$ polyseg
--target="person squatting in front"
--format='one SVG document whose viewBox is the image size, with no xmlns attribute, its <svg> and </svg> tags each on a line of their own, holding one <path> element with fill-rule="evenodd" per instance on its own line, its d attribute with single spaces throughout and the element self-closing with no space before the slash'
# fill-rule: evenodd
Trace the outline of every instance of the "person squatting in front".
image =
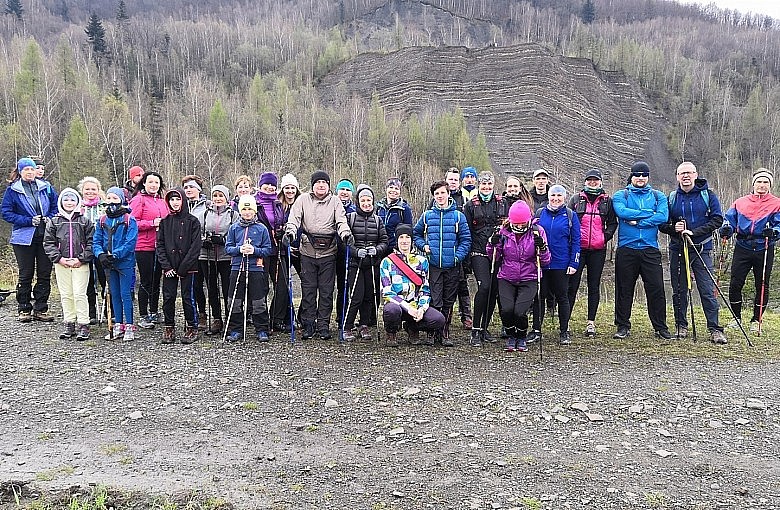
<svg viewBox="0 0 780 510">
<path fill-rule="evenodd" d="M 357 210 L 347 214 L 347 220 L 354 239 L 353 253 L 357 256 L 351 257 L 347 275 L 346 314 L 343 330 L 344 340 L 353 341 L 358 334 L 362 340 L 371 340 L 371 333 L 368 328 L 377 324 L 376 315 L 378 307 L 378 267 L 382 258 L 388 249 L 388 237 L 383 221 L 375 212 L 373 192 L 369 186 L 362 184 L 357 187 Z M 355 322 L 358 312 L 360 312 L 359 328 L 355 328 Z"/>
<path fill-rule="evenodd" d="M 270 236 L 266 227 L 257 220 L 257 205 L 253 195 L 243 195 L 237 203 L 241 219 L 230 227 L 226 240 L 225 250 L 232 258 L 230 283 L 231 307 L 226 339 L 231 342 L 236 342 L 246 338 L 245 330 L 247 326 L 244 315 L 248 313 L 251 306 L 251 319 L 255 329 L 256 337 L 259 342 L 268 342 L 269 316 L 267 305 L 267 296 L 269 289 L 268 273 L 264 265 L 264 258 L 269 256 L 272 252 Z"/>
<path fill-rule="evenodd" d="M 94 224 L 80 212 L 81 198 L 77 191 L 71 188 L 65 188 L 60 194 L 58 200 L 58 214 L 48 221 L 44 237 L 44 250 L 54 266 L 63 313 L 64 328 L 59 339 L 75 338 L 80 341 L 88 340 L 90 335 L 89 325 L 90 321 L 89 308 L 87 297 L 87 289 L 90 277 L 90 262 L 93 258 L 92 247 L 94 231 Z"/>
<path fill-rule="evenodd" d="M 471 234 L 470 264 L 477 283 L 477 290 L 474 296 L 473 307 L 473 323 L 471 331 L 470 346 L 480 347 L 483 341 L 494 342 L 494 338 L 489 332 L 488 327 L 493 316 L 497 302 L 498 286 L 495 271 L 492 261 L 486 253 L 486 246 L 489 238 L 498 231 L 503 221 L 507 218 L 509 208 L 507 203 L 501 196 L 494 193 L 495 178 L 491 172 L 480 172 L 478 179 L 478 194 L 465 204 L 463 209 Z"/>
<path fill-rule="evenodd" d="M 385 341 L 388 347 L 398 347 L 397 334 L 403 325 L 410 343 L 414 345 L 419 344 L 419 331 L 424 331 L 432 336 L 440 335 L 445 323 L 445 317 L 436 309 L 430 306 L 429 267 L 428 260 L 423 256 L 413 251 L 412 228 L 406 224 L 399 224 L 396 229 L 396 249 L 381 261 L 380 268 L 383 305 L 383 321 L 386 334 Z"/>
<path fill-rule="evenodd" d="M 723 224 L 723 216 L 718 196 L 708 185 L 707 180 L 699 177 L 695 165 L 689 162 L 684 162 L 676 169 L 677 189 L 671 192 L 669 198 L 669 222 L 659 226 L 660 231 L 670 236 L 669 251 L 670 275 L 677 338 L 686 338 L 688 334 L 688 314 L 689 296 L 686 282 L 690 280 L 689 270 L 693 274 L 701 301 L 712 343 L 723 344 L 727 343 L 727 339 L 718 321 L 719 304 L 715 294 L 715 284 L 711 276 L 714 272 L 712 260 L 712 233 Z M 686 248 L 687 243 L 688 261 L 685 260 Z"/>
<path fill-rule="evenodd" d="M 775 246 L 780 232 L 780 199 L 772 194 L 773 174 L 765 168 L 760 168 L 753 174 L 752 181 L 753 192 L 736 200 L 726 213 L 724 222 L 719 234 L 727 239 L 736 233 L 736 241 L 732 259 L 729 289 L 729 301 L 737 320 L 741 322 L 743 299 L 742 292 L 748 273 L 752 270 L 754 276 L 755 288 L 750 326 L 751 332 L 758 333 L 769 296 L 770 279 L 773 266 Z"/>
<path fill-rule="evenodd" d="M 133 288 L 136 260 L 135 248 L 138 235 L 137 221 L 131 215 L 126 203 L 124 190 L 115 186 L 108 189 L 106 193 L 106 209 L 95 228 L 93 240 L 93 253 L 105 271 L 107 278 L 106 292 L 110 297 L 112 328 L 106 338 L 112 340 L 122 336 L 123 341 L 130 341 L 134 339 L 135 329 L 133 322 Z M 104 300 L 105 307 L 109 304 Z"/>
<path fill-rule="evenodd" d="M 181 287 L 181 297 L 185 320 L 185 331 L 180 343 L 191 344 L 197 340 L 199 320 L 194 289 L 199 257 L 202 244 L 200 221 L 188 212 L 191 201 L 186 200 L 184 189 L 176 188 L 166 192 L 165 199 L 169 213 L 160 223 L 156 239 L 156 255 L 164 277 L 162 286 L 164 323 L 163 344 L 170 344 L 176 342 L 175 307 L 178 288 Z"/>
<path fill-rule="evenodd" d="M 568 296 L 568 282 L 571 275 L 575 274 L 579 264 L 581 234 L 578 216 L 565 205 L 567 192 L 561 184 L 549 187 L 547 204 L 536 212 L 537 224 L 543 228 L 547 235 L 551 257 L 550 263 L 543 270 L 541 284 L 541 299 L 553 298 L 557 304 L 559 325 L 559 344 L 566 345 L 571 342 L 571 334 L 569 330 L 569 323 L 571 312 Z M 529 341 L 540 340 L 545 311 L 540 305 L 538 313 L 534 313 L 532 336 Z"/>
<path fill-rule="evenodd" d="M 542 269 L 550 264 L 551 255 L 547 242 L 547 236 L 543 227 L 532 224 L 533 217 L 530 208 L 526 202 L 520 200 L 514 203 L 508 212 L 509 216 L 498 232 L 491 237 L 487 246 L 488 256 L 495 259 L 498 266 L 498 289 L 501 305 L 499 312 L 508 336 L 505 351 L 510 352 L 516 351 L 523 352 L 527 350 L 526 341 L 529 323 L 528 314 L 536 300 L 539 289 Z"/>
<path fill-rule="evenodd" d="M 302 296 L 300 310 L 300 318 L 303 328 L 302 339 L 311 339 L 316 331 L 324 341 L 333 337 L 330 331 L 330 319 L 333 308 L 333 296 L 335 272 L 335 259 L 337 248 L 337 237 L 349 247 L 355 243 L 347 223 L 344 207 L 340 199 L 330 193 L 330 177 L 323 171 L 315 171 L 311 177 L 312 190 L 308 193 L 300 195 L 291 208 L 283 239 L 284 246 L 289 246 L 294 243 L 300 230 L 301 271 L 300 275 Z"/>
</svg>

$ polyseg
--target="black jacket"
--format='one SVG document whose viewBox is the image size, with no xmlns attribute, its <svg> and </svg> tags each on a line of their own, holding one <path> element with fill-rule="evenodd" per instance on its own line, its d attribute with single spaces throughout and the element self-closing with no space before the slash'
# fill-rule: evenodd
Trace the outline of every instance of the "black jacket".
<svg viewBox="0 0 780 510">
<path fill-rule="evenodd" d="M 347 215 L 347 221 L 355 239 L 355 243 L 354 247 L 350 249 L 350 267 L 357 267 L 359 259 L 356 255 L 357 250 L 361 248 L 375 247 L 377 251 L 377 255 L 373 257 L 366 257 L 361 262 L 361 267 L 378 266 L 388 250 L 388 236 L 384 224 L 379 216 L 373 211 L 369 213 L 364 212 L 358 207 L 356 212 L 352 212 Z"/>
<path fill-rule="evenodd" d="M 487 202 L 483 202 L 478 195 L 464 205 L 464 212 L 471 234 L 471 244 L 470 253 L 475 253 L 486 254 L 486 246 L 488 241 L 492 234 L 498 230 L 502 223 L 508 216 L 509 204 L 501 195 L 494 194 L 492 198 Z"/>
<path fill-rule="evenodd" d="M 198 272 L 198 258 L 202 247 L 201 230 L 200 223 L 196 217 L 190 214 L 186 197 L 181 189 L 169 190 L 165 197 L 166 205 L 171 194 L 178 192 L 182 197 L 182 208 L 177 214 L 169 209 L 170 214 L 161 221 L 157 233 L 156 256 L 164 273 L 173 268 L 180 277 L 190 273 Z"/>
</svg>

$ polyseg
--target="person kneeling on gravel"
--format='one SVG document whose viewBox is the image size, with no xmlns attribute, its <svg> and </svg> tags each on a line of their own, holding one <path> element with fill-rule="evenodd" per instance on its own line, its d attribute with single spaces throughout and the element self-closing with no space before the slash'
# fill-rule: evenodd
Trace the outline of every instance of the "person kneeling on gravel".
<svg viewBox="0 0 780 510">
<path fill-rule="evenodd" d="M 430 305 L 430 291 L 428 278 L 429 270 L 428 260 L 423 256 L 412 252 L 412 227 L 406 224 L 399 224 L 396 230 L 397 248 L 380 263 L 380 275 L 384 305 L 383 310 L 383 319 L 386 332 L 386 345 L 395 348 L 398 344 L 396 336 L 403 321 L 411 344 L 419 343 L 418 331 L 422 330 L 440 336 L 445 324 L 445 316 Z"/>
</svg>

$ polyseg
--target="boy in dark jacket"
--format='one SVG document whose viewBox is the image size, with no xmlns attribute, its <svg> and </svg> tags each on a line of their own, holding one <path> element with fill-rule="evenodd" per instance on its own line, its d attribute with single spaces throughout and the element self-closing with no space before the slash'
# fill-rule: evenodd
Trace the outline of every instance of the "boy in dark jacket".
<svg viewBox="0 0 780 510">
<path fill-rule="evenodd" d="M 239 341 L 242 337 L 240 330 L 247 327 L 242 315 L 244 308 L 251 303 L 251 315 L 258 341 L 268 343 L 269 315 L 266 302 L 269 288 L 268 274 L 264 265 L 264 259 L 272 254 L 273 249 L 267 228 L 257 220 L 257 204 L 252 196 L 246 195 L 240 198 L 238 205 L 241 220 L 229 228 L 224 251 L 232 256 L 230 284 L 230 292 L 232 296 L 231 307 L 226 339 L 231 342 Z"/>
<path fill-rule="evenodd" d="M 156 255 L 164 276 L 162 289 L 163 295 L 164 330 L 162 344 L 175 343 L 175 304 L 179 284 L 181 285 L 182 301 L 186 324 L 182 344 L 190 344 L 197 340 L 198 319 L 195 306 L 194 282 L 198 267 L 198 259 L 202 244 L 199 221 L 189 213 L 188 201 L 180 187 L 166 192 L 165 199 L 169 213 L 160 223 L 156 243 Z"/>
</svg>

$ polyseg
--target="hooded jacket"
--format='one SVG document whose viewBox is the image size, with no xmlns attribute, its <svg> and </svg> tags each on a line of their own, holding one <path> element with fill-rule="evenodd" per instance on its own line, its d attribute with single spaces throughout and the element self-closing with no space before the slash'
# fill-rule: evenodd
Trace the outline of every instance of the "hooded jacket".
<svg viewBox="0 0 780 510">
<path fill-rule="evenodd" d="M 188 202 L 182 188 L 174 188 L 166 193 L 164 200 L 168 209 L 168 214 L 160 223 L 156 238 L 156 255 L 163 273 L 173 269 L 180 277 L 198 271 L 198 258 L 202 244 L 199 220 L 189 213 Z M 177 213 L 170 208 L 169 202 L 170 198 L 177 194 L 182 198 L 182 207 Z"/>
<path fill-rule="evenodd" d="M 413 224 L 413 216 L 411 206 L 402 198 L 390 203 L 385 199 L 379 201 L 376 205 L 375 212 L 383 220 L 387 234 L 388 242 L 388 246 L 393 249 L 396 245 L 395 234 L 396 227 L 401 223 L 411 225 Z"/>
<path fill-rule="evenodd" d="M 655 190 L 649 185 L 639 188 L 629 184 L 626 188 L 616 191 L 612 197 L 613 207 L 618 218 L 618 248 L 625 247 L 637 250 L 648 248 L 658 249 L 658 227 L 668 221 L 668 202 L 665 195 L 659 191 Z"/>
<path fill-rule="evenodd" d="M 483 201 L 479 194 L 464 204 L 463 211 L 469 226 L 471 237 L 471 253 L 486 254 L 486 245 L 490 237 L 508 216 L 509 205 L 500 195 L 493 194 L 487 202 Z"/>
<path fill-rule="evenodd" d="M 92 248 L 95 259 L 102 253 L 108 253 L 114 256 L 114 268 L 121 273 L 133 272 L 135 268 L 135 250 L 138 233 L 137 223 L 123 201 L 122 207 L 116 216 L 111 217 L 106 214 L 101 217 L 95 227 Z"/>
<path fill-rule="evenodd" d="M 2 215 L 4 220 L 12 224 L 12 232 L 9 240 L 10 244 L 30 246 L 37 232 L 38 239 L 42 240 L 45 227 L 43 220 L 38 227 L 32 225 L 32 217 L 39 215 L 50 218 L 58 213 L 57 206 L 58 196 L 55 190 L 47 181 L 36 179 L 32 182 L 35 198 L 34 203 L 26 194 L 22 183 L 22 179 L 18 177 L 6 190 L 3 196 L 2 207 Z"/>
<path fill-rule="evenodd" d="M 55 264 L 62 258 L 77 258 L 83 264 L 89 263 L 93 257 L 92 248 L 94 232 L 94 224 L 80 212 L 81 197 L 73 188 L 65 188 L 59 196 L 57 205 L 60 212 L 47 222 L 44 238 L 44 250 L 48 258 Z M 69 192 L 75 194 L 77 198 L 77 205 L 71 214 L 66 214 L 62 208 L 62 195 Z"/>
<path fill-rule="evenodd" d="M 537 225 L 543 228 L 547 235 L 549 250 L 552 259 L 545 269 L 560 270 L 570 267 L 577 269 L 579 265 L 579 261 L 581 241 L 581 233 L 579 220 L 576 214 L 564 205 L 555 210 L 551 210 L 548 205 L 538 210 L 538 218 Z"/>
<path fill-rule="evenodd" d="M 239 221 L 240 215 L 228 204 L 221 206 L 216 206 L 212 203 L 210 203 L 200 212 L 200 216 L 195 215 L 201 226 L 201 239 L 204 240 L 198 260 L 207 261 L 228 261 L 233 258 L 225 252 L 225 240 L 228 232 L 231 226 Z"/>
<path fill-rule="evenodd" d="M 425 253 L 424 248 L 427 244 L 430 250 L 429 263 L 437 267 L 445 269 L 454 267 L 465 260 L 468 255 L 471 244 L 471 235 L 465 215 L 459 211 L 454 201 L 450 198 L 447 207 L 441 208 L 436 206 L 432 209 L 426 210 L 419 219 L 413 230 L 414 243 L 419 253 Z"/>
<path fill-rule="evenodd" d="M 254 272 L 267 271 L 264 266 L 264 258 L 270 256 L 273 249 L 267 228 L 257 220 L 247 221 L 242 219 L 231 226 L 226 239 L 225 251 L 232 256 L 231 271 L 242 271 L 245 269 L 242 265 L 245 258 L 240 252 L 240 246 L 247 242 L 253 246 L 253 253 L 245 257 L 249 272 Z"/>
<path fill-rule="evenodd" d="M 358 206 L 357 211 L 347 214 L 347 220 L 355 240 L 354 250 L 350 253 L 356 253 L 356 250 L 362 248 L 375 247 L 377 251 L 377 255 L 373 257 L 366 257 L 363 259 L 353 255 L 350 256 L 350 267 L 357 267 L 359 262 L 361 267 L 365 267 L 378 266 L 384 256 L 388 250 L 388 234 L 381 218 L 375 213 L 375 209 L 368 213 L 363 211 Z"/>
<path fill-rule="evenodd" d="M 264 197 L 259 191 L 256 196 L 258 207 L 258 219 L 268 230 L 272 245 L 272 256 L 278 253 L 279 242 L 284 232 L 285 222 L 285 213 L 281 202 L 275 195 Z M 264 200 L 271 200 L 271 207 L 273 211 L 273 222 L 268 218 L 264 206 Z"/>
<path fill-rule="evenodd" d="M 138 227 L 138 239 L 136 245 L 136 251 L 155 251 L 155 247 L 157 227 L 153 224 L 156 218 L 165 218 L 168 214 L 168 207 L 165 200 L 157 194 L 151 195 L 142 190 L 131 199 L 130 204 L 131 213 L 136 220 Z"/>
<path fill-rule="evenodd" d="M 679 188 L 669 196 L 669 221 L 659 226 L 659 230 L 664 233 L 670 235 L 670 248 L 678 252 L 682 249 L 682 236 L 675 231 L 675 223 L 681 218 L 685 220 L 687 229 L 692 231 L 691 238 L 694 244 L 700 245 L 707 250 L 712 249 L 712 233 L 723 224 L 723 215 L 720 202 L 715 192 L 709 189 L 706 179 L 698 178 L 694 181 L 694 186 L 688 193 Z M 708 201 L 705 201 L 702 193 L 706 190 Z"/>
<path fill-rule="evenodd" d="M 404 302 L 414 308 L 426 310 L 429 306 L 431 297 L 429 283 L 429 262 L 424 256 L 414 253 L 403 255 L 400 251 L 395 251 L 396 255 L 408 265 L 422 280 L 422 284 L 418 287 L 387 257 L 380 262 L 380 279 L 383 302 L 393 302 L 401 306 Z"/>
<path fill-rule="evenodd" d="M 500 228 L 500 241 L 497 245 L 487 244 L 487 255 L 492 258 L 495 252 L 495 259 L 499 267 L 497 278 L 506 281 L 511 284 L 517 285 L 523 282 L 534 281 L 538 280 L 537 255 L 534 240 L 533 228 L 536 228 L 547 244 L 548 240 L 547 235 L 543 227 L 537 226 L 528 229 L 525 233 L 520 234 L 513 232 L 507 225 Z M 543 268 L 549 266 L 551 259 L 551 251 L 549 248 L 539 253 L 539 263 Z"/>
<path fill-rule="evenodd" d="M 744 249 L 757 252 L 765 249 L 765 239 L 762 234 L 763 229 L 768 226 L 780 234 L 780 198 L 770 194 L 761 195 L 751 194 L 737 199 L 726 213 L 723 228 L 728 227 L 729 232 L 723 232 L 724 235 L 730 236 L 732 232 L 736 233 L 736 244 Z M 769 239 L 769 247 L 773 249 L 776 243 L 776 239 Z"/>
</svg>

